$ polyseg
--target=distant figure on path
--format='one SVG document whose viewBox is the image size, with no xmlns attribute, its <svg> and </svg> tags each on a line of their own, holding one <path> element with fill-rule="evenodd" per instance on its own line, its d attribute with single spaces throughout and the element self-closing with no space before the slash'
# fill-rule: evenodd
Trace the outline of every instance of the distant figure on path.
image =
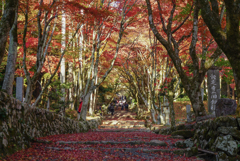
<svg viewBox="0 0 240 161">
<path fill-rule="evenodd" d="M 111 113 L 113 117 L 114 111 L 114 107 L 112 103 L 111 103 L 108 108 L 108 109 Z"/>
<path fill-rule="evenodd" d="M 82 104 L 83 104 L 82 98 L 80 98 L 79 103 L 79 107 L 77 111 L 78 115 L 77 114 L 77 119 L 80 120 L 80 113 L 82 108 Z"/>
<path fill-rule="evenodd" d="M 101 116 L 102 116 L 102 108 L 100 103 L 98 109 Z"/>
<path fill-rule="evenodd" d="M 128 104 L 129 103 L 125 102 L 125 108 L 127 112 L 128 110 Z"/>
<path fill-rule="evenodd" d="M 121 110 L 124 110 L 124 103 L 122 99 L 120 102 Z"/>
<path fill-rule="evenodd" d="M 79 104 L 80 102 L 79 107 L 77 111 L 79 114 L 81 112 L 82 104 L 83 103 L 82 98 L 80 98 L 79 102 Z"/>
<path fill-rule="evenodd" d="M 116 107 L 117 110 L 119 105 L 119 100 L 117 100 Z"/>
</svg>

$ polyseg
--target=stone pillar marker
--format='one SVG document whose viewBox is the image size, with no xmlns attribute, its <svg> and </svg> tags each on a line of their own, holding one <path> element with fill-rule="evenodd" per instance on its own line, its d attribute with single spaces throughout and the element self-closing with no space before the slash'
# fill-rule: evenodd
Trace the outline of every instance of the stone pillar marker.
<svg viewBox="0 0 240 161">
<path fill-rule="evenodd" d="M 23 77 L 17 77 L 16 80 L 16 99 L 20 100 L 22 103 L 23 99 Z"/>
<path fill-rule="evenodd" d="M 191 105 L 186 105 L 187 118 L 187 122 L 191 122 Z"/>
<path fill-rule="evenodd" d="M 204 99 L 204 88 L 201 88 L 201 90 L 202 102 Z"/>
<path fill-rule="evenodd" d="M 207 78 L 208 94 L 208 111 L 213 114 L 215 115 L 215 111 L 216 105 L 217 100 L 220 98 L 220 86 L 219 73 L 219 69 L 216 67 L 212 67 L 208 70 L 207 74 Z"/>
</svg>

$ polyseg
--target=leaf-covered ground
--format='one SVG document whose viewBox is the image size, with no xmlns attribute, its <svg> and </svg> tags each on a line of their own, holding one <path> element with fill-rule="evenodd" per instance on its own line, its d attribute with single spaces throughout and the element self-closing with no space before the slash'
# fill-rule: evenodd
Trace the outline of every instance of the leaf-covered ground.
<svg viewBox="0 0 240 161">
<path fill-rule="evenodd" d="M 142 125 L 143 120 L 135 120 L 130 116 L 134 113 L 123 111 L 118 111 L 112 116 L 107 116 L 104 121 L 105 125 L 97 130 L 84 133 L 69 134 L 55 135 L 38 138 L 36 140 L 47 141 L 50 143 L 45 143 L 35 142 L 31 144 L 31 148 L 24 150 L 19 151 L 15 153 L 4 160 L 11 161 L 31 160 L 42 161 L 59 161 L 57 160 L 66 161 L 79 161 L 85 160 L 89 161 L 102 160 L 106 161 L 111 160 L 127 160 L 131 161 L 156 160 L 171 161 L 175 160 L 179 161 L 196 160 L 198 159 L 195 157 L 188 158 L 184 156 L 179 156 L 170 152 L 177 149 L 171 145 L 180 139 L 174 139 L 169 136 L 163 135 L 159 135 L 152 132 L 147 132 Z M 152 140 L 157 140 L 164 141 L 168 146 L 151 145 L 148 143 Z M 110 124 L 114 122 L 117 126 L 118 124 L 118 129 L 104 129 L 103 127 L 107 128 L 106 124 Z M 135 124 L 136 128 L 132 128 L 131 127 L 132 131 L 125 130 L 133 123 Z M 157 149 L 168 150 L 168 152 L 159 151 L 157 152 L 153 151 Z M 129 124 L 125 129 L 120 128 L 125 124 Z M 107 144 L 106 141 L 112 142 Z M 139 122 L 139 128 L 137 125 Z"/>
<path fill-rule="evenodd" d="M 52 141 L 52 143 L 32 143 L 32 147 L 26 150 L 23 150 L 16 153 L 7 158 L 6 160 L 42 160 L 46 161 L 59 160 L 196 160 L 196 157 L 189 158 L 182 156 L 178 156 L 170 153 L 156 152 L 145 152 L 146 149 L 150 150 L 155 149 L 171 149 L 173 150 L 177 148 L 170 146 L 179 139 L 172 139 L 167 136 L 158 135 L 150 132 L 88 132 L 86 133 L 70 134 L 49 136 L 40 138 L 38 140 Z M 100 142 L 100 144 L 81 144 L 77 142 L 83 141 L 115 141 L 123 143 L 129 141 L 141 141 L 148 142 L 151 140 L 160 140 L 166 142 L 167 146 L 163 147 L 161 146 L 156 146 L 145 144 L 132 145 L 130 144 L 103 144 Z M 59 141 L 67 141 L 66 144 L 59 143 Z M 68 142 L 72 141 L 72 143 Z"/>
</svg>

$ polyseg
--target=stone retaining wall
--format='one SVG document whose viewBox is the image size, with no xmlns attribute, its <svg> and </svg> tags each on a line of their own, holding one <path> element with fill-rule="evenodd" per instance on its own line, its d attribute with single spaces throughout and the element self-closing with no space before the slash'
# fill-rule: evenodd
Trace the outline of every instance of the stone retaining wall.
<svg viewBox="0 0 240 161">
<path fill-rule="evenodd" d="M 18 100 L 10 96 L 3 92 L 0 92 L 0 161 L 3 156 L 16 152 L 18 150 L 27 148 L 30 146 L 30 142 L 35 138 L 51 135 L 85 132 L 91 129 L 97 128 L 101 123 L 101 118 L 93 119 L 94 120 L 84 121 L 78 122 L 51 112 L 44 109 L 40 109 L 36 107 L 32 107 L 22 103 Z"/>
<path fill-rule="evenodd" d="M 235 160 L 239 160 L 240 158 L 240 118 L 236 118 L 228 116 L 222 116 L 214 119 L 212 119 L 200 122 L 195 125 L 195 133 L 192 139 L 194 143 L 195 144 L 196 144 L 203 149 L 207 149 L 211 151 L 217 152 L 218 156 L 219 159 L 226 160 L 232 158 Z"/>
<path fill-rule="evenodd" d="M 212 119 L 205 120 L 194 124 L 180 125 L 174 128 L 170 128 L 162 129 L 156 132 L 160 134 L 164 134 L 167 135 L 171 134 L 173 136 L 181 136 L 188 140 L 181 142 L 183 141 L 177 143 L 183 147 L 191 147 L 196 146 L 196 147 L 214 152 L 219 160 L 229 160 L 240 161 L 240 117 L 235 118 L 230 116 L 223 116 Z"/>
</svg>

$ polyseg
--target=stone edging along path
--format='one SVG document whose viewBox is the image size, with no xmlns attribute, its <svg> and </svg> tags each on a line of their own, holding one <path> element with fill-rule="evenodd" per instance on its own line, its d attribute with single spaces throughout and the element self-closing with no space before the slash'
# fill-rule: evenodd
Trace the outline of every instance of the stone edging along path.
<svg viewBox="0 0 240 161">
<path fill-rule="evenodd" d="M 109 141 L 57 141 L 56 144 L 128 144 L 133 145 L 144 144 L 156 146 L 167 146 L 167 145 L 164 141 L 156 140 L 152 140 L 148 142 L 140 141 L 129 141 L 125 142 Z"/>
<path fill-rule="evenodd" d="M 59 151 L 64 150 L 95 150 L 104 149 L 121 150 L 127 152 L 139 151 L 144 153 L 159 152 L 170 153 L 178 155 L 182 155 L 184 154 L 188 157 L 190 157 L 194 155 L 196 155 L 194 151 L 196 151 L 196 149 L 192 148 L 181 149 L 177 149 L 172 147 L 170 147 L 167 149 L 162 149 L 136 148 L 114 148 L 116 147 L 106 148 L 101 147 L 95 148 L 94 147 L 88 148 L 90 147 L 75 149 L 77 148 L 67 147 L 60 148 L 58 147 L 45 147 L 46 149 L 57 150 Z M 159 146 L 166 147 L 167 145 L 164 141 L 156 140 L 152 140 L 148 142 L 140 141 L 129 141 L 125 142 L 109 141 L 58 141 L 54 143 L 57 144 L 100 144 L 112 144 L 110 145 L 122 144 L 137 145 L 142 144 L 154 146 Z M 49 141 L 37 140 L 35 140 L 36 142 L 49 144 L 54 142 Z"/>
<path fill-rule="evenodd" d="M 195 153 L 196 149 L 194 146 L 194 148 L 178 149 L 169 147 L 168 149 L 162 149 L 144 148 L 122 148 L 110 147 L 112 148 L 96 147 L 77 148 L 69 147 L 45 147 L 45 149 L 47 149 L 61 151 L 68 150 L 66 151 L 83 150 L 91 150 L 108 149 L 116 151 L 116 150 L 120 151 L 129 152 L 134 152 L 138 151 L 142 153 L 148 153 L 157 152 L 170 153 L 178 155 L 186 155 L 186 157 L 190 157 L 197 154 Z M 120 142 L 112 141 L 69 141 L 57 141 L 56 144 L 99 144 L 113 144 L 111 145 L 118 144 L 125 144 L 136 145 L 143 144 L 155 146 L 161 146 L 166 147 L 167 145 L 164 141 L 154 140 L 149 141 L 151 142 L 137 141 Z M 40 141 L 41 143 L 45 143 L 43 142 L 45 141 Z M 51 143 L 49 142 L 45 142 L 46 143 Z"/>
<path fill-rule="evenodd" d="M 96 129 L 91 131 L 96 132 L 154 132 L 149 129 Z"/>
<path fill-rule="evenodd" d="M 79 121 L 73 120 L 69 118 L 61 116 L 53 112 L 49 111 L 45 109 L 34 107 L 36 106 L 31 106 L 21 102 L 15 98 L 10 96 L 4 92 L 0 92 L 0 111 L 5 117 L 0 119 L 0 161 L 2 157 L 11 154 L 21 149 L 27 149 L 30 145 L 33 139 L 36 138 L 52 135 L 67 134 L 71 134 L 75 133 L 86 132 L 92 129 L 98 128 L 98 127 L 102 122 L 103 117 L 97 117 L 90 120 L 84 121 Z"/>
</svg>

